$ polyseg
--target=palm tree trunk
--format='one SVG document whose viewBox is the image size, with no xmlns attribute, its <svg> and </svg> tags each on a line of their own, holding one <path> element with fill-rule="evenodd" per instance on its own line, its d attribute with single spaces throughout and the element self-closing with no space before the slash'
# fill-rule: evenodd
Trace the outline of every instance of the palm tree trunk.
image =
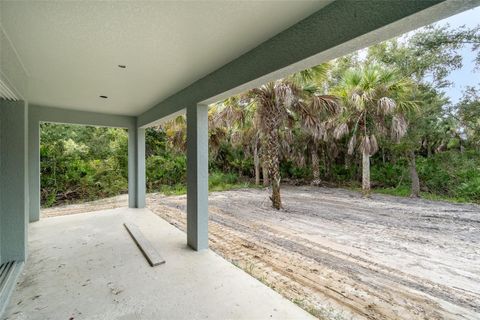
<svg viewBox="0 0 480 320">
<path fill-rule="evenodd" d="M 255 141 L 254 148 L 254 159 L 255 177 L 255 185 L 257 185 L 257 187 L 260 183 L 260 162 L 258 152 L 258 143 L 259 142 Z"/>
<path fill-rule="evenodd" d="M 415 155 L 414 151 L 410 151 L 409 163 L 409 167 L 411 179 L 411 197 L 420 197 L 420 183 L 418 174 L 416 168 L 416 164 Z"/>
<path fill-rule="evenodd" d="M 324 177 L 329 181 L 331 180 L 330 169 L 330 163 L 329 159 L 327 155 L 327 152 L 324 151 L 323 154 L 324 164 L 324 168 L 325 172 Z"/>
<path fill-rule="evenodd" d="M 368 153 L 364 152 L 362 154 L 362 190 L 365 196 L 370 194 L 370 156 Z"/>
<path fill-rule="evenodd" d="M 270 184 L 268 172 L 268 168 L 266 160 L 264 160 L 262 164 L 262 169 L 263 181 L 263 185 L 266 187 L 268 187 Z"/>
<path fill-rule="evenodd" d="M 271 197 L 273 209 L 274 208 L 278 210 L 282 208 L 280 190 L 280 180 L 281 180 L 279 172 L 272 178 L 272 195 Z"/>
<path fill-rule="evenodd" d="M 320 178 L 320 171 L 319 160 L 318 151 L 316 147 L 313 147 L 311 153 L 312 168 L 313 178 L 312 185 L 317 186 L 319 186 L 321 181 Z"/>
<path fill-rule="evenodd" d="M 268 174 L 271 179 L 272 191 L 271 199 L 273 208 L 277 209 L 277 210 L 281 209 L 280 183 L 281 177 L 280 178 L 279 155 L 279 140 L 278 131 L 274 128 L 271 129 L 267 135 L 266 140 L 266 159 L 268 170 Z"/>
</svg>

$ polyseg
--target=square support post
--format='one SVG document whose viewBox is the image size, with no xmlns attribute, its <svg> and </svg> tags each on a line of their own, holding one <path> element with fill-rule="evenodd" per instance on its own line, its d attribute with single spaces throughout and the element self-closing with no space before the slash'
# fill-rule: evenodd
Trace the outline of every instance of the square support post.
<svg viewBox="0 0 480 320">
<path fill-rule="evenodd" d="M 27 231 L 29 211 L 28 164 L 27 165 L 28 151 L 27 145 L 28 137 L 28 105 L 23 101 L 13 102 L 0 99 L 0 218 L 0 246 L 1 262 L 14 261 L 23 261 L 26 259 L 27 237 Z"/>
<path fill-rule="evenodd" d="M 29 115 L 28 132 L 28 146 L 29 153 L 28 157 L 29 183 L 29 222 L 34 222 L 39 221 L 40 217 L 40 144 L 40 123 L 35 119 L 30 119 Z"/>
<path fill-rule="evenodd" d="M 187 242 L 190 247 L 196 251 L 208 249 L 208 106 L 199 104 L 187 107 Z"/>
<path fill-rule="evenodd" d="M 145 129 L 141 128 L 132 127 L 128 129 L 128 183 L 129 205 L 130 208 L 145 208 L 145 203 L 146 183 L 145 176 Z"/>
</svg>

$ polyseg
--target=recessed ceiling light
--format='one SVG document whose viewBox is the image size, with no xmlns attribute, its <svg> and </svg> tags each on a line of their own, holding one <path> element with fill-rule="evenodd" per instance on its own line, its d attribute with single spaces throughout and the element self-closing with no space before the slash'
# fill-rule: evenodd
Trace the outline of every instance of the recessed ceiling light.
<svg viewBox="0 0 480 320">
<path fill-rule="evenodd" d="M 126 67 L 126 65 L 118 65 L 119 68 L 125 69 Z"/>
<path fill-rule="evenodd" d="M 108 97 L 104 95 L 100 95 L 99 97 L 105 99 L 109 98 Z"/>
</svg>

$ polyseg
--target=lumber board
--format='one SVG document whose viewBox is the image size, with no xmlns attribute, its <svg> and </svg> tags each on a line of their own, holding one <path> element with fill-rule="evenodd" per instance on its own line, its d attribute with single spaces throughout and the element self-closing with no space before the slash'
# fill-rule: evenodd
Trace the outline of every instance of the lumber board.
<svg viewBox="0 0 480 320">
<path fill-rule="evenodd" d="M 166 262 L 162 257 L 152 245 L 135 224 L 129 223 L 124 223 L 124 225 L 130 235 L 148 262 L 152 267 L 160 265 Z"/>
</svg>

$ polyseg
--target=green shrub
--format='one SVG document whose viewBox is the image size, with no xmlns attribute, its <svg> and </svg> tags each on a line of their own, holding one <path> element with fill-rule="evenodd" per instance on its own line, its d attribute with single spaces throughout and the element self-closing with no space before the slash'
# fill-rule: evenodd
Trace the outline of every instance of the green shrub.
<svg viewBox="0 0 480 320">
<path fill-rule="evenodd" d="M 332 177 L 329 179 L 333 182 L 348 182 L 354 180 L 355 180 L 356 172 L 356 165 L 354 164 L 351 165 L 346 167 L 344 164 L 333 164 L 331 169 L 332 171 Z M 322 173 L 324 176 L 326 175 L 325 170 L 325 168 L 322 168 Z"/>
<path fill-rule="evenodd" d="M 40 153 L 41 159 L 41 206 L 50 206 L 65 202 L 81 200 L 93 200 L 128 192 L 128 136 L 126 131 L 121 129 L 88 127 L 67 125 L 42 124 Z M 461 152 L 457 150 L 450 150 L 428 156 L 417 155 L 417 170 L 419 175 L 422 195 L 427 198 L 460 201 L 480 202 L 480 152 L 472 150 Z M 158 191 L 168 194 L 182 194 L 186 192 L 186 155 L 179 150 L 172 150 L 166 142 L 167 137 L 163 131 L 149 130 L 147 134 L 146 175 L 148 192 Z M 243 149 L 223 143 L 216 154 L 211 153 L 209 161 L 209 191 L 218 191 L 253 186 L 254 172 L 253 157 L 245 153 Z M 410 194 L 410 179 L 408 163 L 405 157 L 397 154 L 395 160 L 390 152 L 385 163 L 378 153 L 371 158 L 371 179 L 374 190 L 383 193 L 405 196 Z M 346 186 L 357 186 L 361 178 L 361 163 L 358 155 L 346 166 L 342 155 L 334 159 L 328 169 L 321 163 L 320 167 L 322 180 Z M 313 178 L 310 164 L 300 167 L 290 160 L 284 158 L 280 163 L 281 179 L 293 179 L 307 181 Z"/>
<path fill-rule="evenodd" d="M 480 202 L 480 153 L 472 151 L 462 153 L 451 151 L 448 152 L 438 153 L 431 157 L 417 159 L 417 167 L 423 191 L 444 196 L 461 199 L 468 201 Z"/>
<path fill-rule="evenodd" d="M 161 191 L 162 186 L 167 185 L 173 186 L 174 185 L 186 183 L 186 157 L 182 155 L 171 156 L 167 155 L 163 156 L 153 155 L 146 159 L 146 168 L 147 190 L 150 192 L 157 191 Z"/>
<path fill-rule="evenodd" d="M 477 202 L 480 202 L 480 176 L 476 176 L 471 179 L 471 180 L 461 183 L 457 189 L 457 197 L 460 196 L 464 197 L 467 199 L 472 199 Z"/>
<path fill-rule="evenodd" d="M 390 188 L 396 187 L 400 184 L 408 184 L 409 179 L 408 166 L 407 162 L 403 158 L 395 163 L 384 163 L 380 161 L 378 162 L 372 162 L 371 167 L 371 180 L 372 184 L 379 187 Z"/>
<path fill-rule="evenodd" d="M 80 200 L 93 200 L 116 195 L 126 192 L 128 188 L 127 175 L 127 143 L 128 139 L 126 131 L 122 129 L 89 127 L 85 126 L 48 124 L 41 124 L 41 144 L 40 148 L 41 168 L 41 205 L 47 207 L 64 202 L 74 202 Z"/>
<path fill-rule="evenodd" d="M 472 151 L 461 153 L 453 151 L 446 151 L 448 152 L 436 153 L 429 157 L 418 156 L 416 160 L 417 170 L 419 176 L 422 196 L 429 199 L 437 200 L 441 199 L 464 202 L 475 202 L 480 203 L 480 154 L 476 152 Z M 403 196 L 407 196 L 411 193 L 410 188 L 410 177 L 407 165 L 405 159 L 401 159 L 395 164 L 388 164 L 384 165 L 378 164 L 372 165 L 371 171 L 372 181 L 378 182 L 379 188 L 374 189 L 377 192 Z"/>
<path fill-rule="evenodd" d="M 306 166 L 300 167 L 296 165 L 293 161 L 288 160 L 284 160 L 280 162 L 280 173 L 282 178 L 297 179 L 309 180 L 312 176 L 312 171 L 310 166 Z"/>
</svg>

